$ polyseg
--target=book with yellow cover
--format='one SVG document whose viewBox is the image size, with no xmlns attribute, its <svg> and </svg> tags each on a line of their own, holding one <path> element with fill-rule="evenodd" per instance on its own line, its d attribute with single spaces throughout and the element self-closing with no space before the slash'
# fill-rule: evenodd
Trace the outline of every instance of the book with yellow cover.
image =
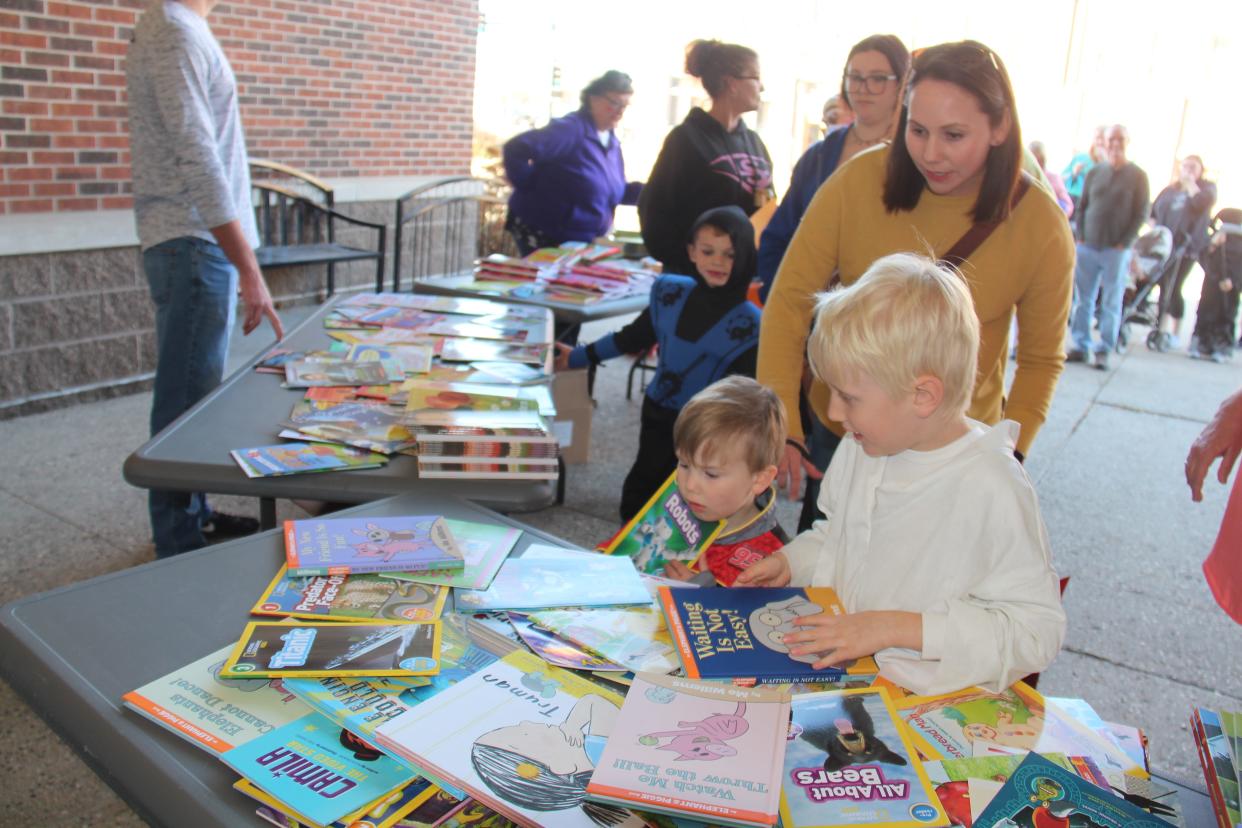
<svg viewBox="0 0 1242 828">
<path fill-rule="evenodd" d="M 355 622 L 302 624 L 271 622 L 251 622 L 247 626 L 220 673 L 225 677 L 240 678 L 303 676 L 405 676 L 436 675 L 440 669 L 441 631 L 439 622 L 396 624 L 385 622 Z"/>
</svg>

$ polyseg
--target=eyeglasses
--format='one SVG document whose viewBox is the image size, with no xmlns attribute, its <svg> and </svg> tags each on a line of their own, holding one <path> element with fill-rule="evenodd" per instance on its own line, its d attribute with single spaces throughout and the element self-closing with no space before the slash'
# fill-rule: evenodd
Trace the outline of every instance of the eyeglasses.
<svg viewBox="0 0 1242 828">
<path fill-rule="evenodd" d="M 628 107 L 630 103 L 628 99 L 619 99 L 606 96 L 599 96 L 600 99 L 611 109 L 615 111 L 623 111 Z"/>
<path fill-rule="evenodd" d="M 896 74 L 874 74 L 864 75 L 853 73 L 846 73 L 843 78 L 847 85 L 848 91 L 857 92 L 865 89 L 870 94 L 879 94 L 883 92 L 889 82 L 898 79 Z"/>
<path fill-rule="evenodd" d="M 733 75 L 734 78 L 742 80 L 752 80 L 757 82 L 761 82 L 760 76 L 756 75 Z"/>
</svg>

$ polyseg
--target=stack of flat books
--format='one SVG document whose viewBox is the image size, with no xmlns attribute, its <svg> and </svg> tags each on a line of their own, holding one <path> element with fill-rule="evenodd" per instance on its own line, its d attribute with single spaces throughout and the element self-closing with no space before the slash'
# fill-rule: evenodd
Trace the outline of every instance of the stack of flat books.
<svg viewBox="0 0 1242 828">
<path fill-rule="evenodd" d="M 413 414 L 410 429 L 416 442 L 420 477 L 435 478 L 518 479 L 557 479 L 559 443 L 537 410 L 480 411 L 466 410 L 449 411 L 425 409 Z"/>
</svg>

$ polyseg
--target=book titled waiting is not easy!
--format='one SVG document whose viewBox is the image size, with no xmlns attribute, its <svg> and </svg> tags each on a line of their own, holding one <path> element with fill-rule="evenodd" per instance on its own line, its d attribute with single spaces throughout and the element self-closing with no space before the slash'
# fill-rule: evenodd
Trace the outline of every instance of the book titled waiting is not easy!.
<svg viewBox="0 0 1242 828">
<path fill-rule="evenodd" d="M 801 617 L 820 614 L 842 615 L 846 612 L 834 589 L 822 587 L 782 587 L 685 588 L 660 586 L 659 600 L 687 677 L 709 679 L 733 679 L 737 684 L 802 683 L 830 683 L 874 680 L 879 668 L 872 656 L 861 657 L 843 667 L 812 668 L 819 655 L 791 655 L 782 638 L 797 628 L 792 622 Z"/>
</svg>

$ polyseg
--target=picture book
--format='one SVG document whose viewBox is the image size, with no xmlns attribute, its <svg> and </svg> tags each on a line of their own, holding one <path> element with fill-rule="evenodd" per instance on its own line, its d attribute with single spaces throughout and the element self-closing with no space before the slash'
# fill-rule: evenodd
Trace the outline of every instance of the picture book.
<svg viewBox="0 0 1242 828">
<path fill-rule="evenodd" d="M 537 624 L 599 656 L 635 672 L 670 673 L 680 666 L 675 648 L 662 614 L 658 609 L 648 606 L 629 609 L 547 610 L 531 613 L 531 620 Z"/>
<path fill-rule="evenodd" d="M 304 716 L 308 709 L 276 681 L 264 678 L 226 679 L 218 675 L 234 645 L 229 645 L 125 694 L 121 699 L 128 708 L 202 749 L 218 754 L 248 742 L 267 732 Z"/>
<path fill-rule="evenodd" d="M 439 457 L 446 461 L 452 461 L 456 458 L 473 461 L 531 460 L 535 459 L 550 460 L 554 465 L 559 453 L 559 446 L 552 440 L 537 443 L 512 441 L 467 441 L 457 442 L 420 439 L 417 443 L 416 456 L 422 457 L 428 462 L 439 462 Z"/>
<path fill-rule="evenodd" d="M 348 297 L 337 304 L 338 309 L 373 306 L 382 307 L 388 306 L 413 308 L 444 313 L 453 313 L 469 315 L 485 315 L 504 312 L 507 306 L 483 300 L 421 294 L 386 292 L 379 293 L 363 292 Z"/>
<path fill-rule="evenodd" d="M 530 653 L 514 652 L 419 705 L 398 720 L 378 727 L 375 735 L 380 747 L 405 757 L 462 787 L 475 799 L 519 824 L 536 828 L 563 828 L 590 824 L 583 814 L 599 806 L 621 824 L 625 812 L 585 802 L 586 786 L 599 756 L 598 747 L 613 731 L 622 699 L 572 673 L 549 665 Z"/>
<path fill-rule="evenodd" d="M 310 714 L 221 755 L 223 761 L 256 786 L 316 823 L 328 824 L 373 802 L 412 782 L 415 775 L 398 762 L 376 751 L 356 749 L 354 738 L 333 722 L 315 713 Z"/>
<path fill-rule="evenodd" d="M 481 610 L 528 610 L 558 607 L 648 604 L 652 601 L 636 571 L 627 559 L 611 557 L 594 553 L 584 553 L 570 558 L 511 558 L 504 561 L 490 586 L 485 590 L 458 590 L 455 595 L 456 608 L 460 611 L 471 612 Z"/>
<path fill-rule="evenodd" d="M 1236 765 L 1238 757 L 1234 756 L 1231 736 L 1225 730 L 1221 714 L 1216 711 L 1205 708 L 1197 708 L 1192 712 L 1191 725 L 1204 774 L 1204 778 L 1218 821 L 1223 828 L 1230 828 L 1242 823 L 1242 793 L 1240 793 Z"/>
<path fill-rule="evenodd" d="M 840 690 L 795 695 L 792 700 L 792 719 L 787 738 L 781 785 L 781 817 L 784 828 L 803 828 L 846 824 L 879 825 L 890 827 L 949 825 L 949 821 L 909 741 L 885 690 L 881 688 Z"/>
<path fill-rule="evenodd" d="M 546 370 L 550 367 L 550 346 L 543 344 L 518 344 L 488 340 L 450 338 L 445 341 L 440 355 L 443 360 L 449 362 L 493 362 L 498 361 L 522 363 L 542 367 Z"/>
<path fill-rule="evenodd" d="M 394 453 L 415 444 L 415 439 L 408 427 L 404 413 L 380 402 L 358 399 L 338 402 L 302 400 L 293 406 L 287 423 L 297 431 L 299 439 L 317 438 L 388 454 Z"/>
<path fill-rule="evenodd" d="M 283 565 L 251 610 L 252 615 L 328 620 L 337 619 L 384 620 L 402 622 L 425 622 L 440 619 L 448 594 L 448 587 L 422 584 L 386 579 L 377 574 L 291 576 Z"/>
<path fill-rule="evenodd" d="M 354 518 L 328 518 L 285 521 L 284 528 L 287 564 L 291 575 L 355 574 L 388 571 L 461 570 L 464 565 L 463 556 L 443 517 L 434 515 L 417 516 Z"/>
<path fill-rule="evenodd" d="M 430 370 L 434 348 L 429 344 L 400 343 L 386 346 L 359 343 L 352 345 L 346 354 L 346 359 L 353 361 L 388 360 L 399 365 L 404 374 L 425 374 Z"/>
<path fill-rule="evenodd" d="M 520 461 L 497 459 L 493 462 L 464 462 L 456 461 L 452 458 L 436 458 L 427 460 L 419 459 L 418 466 L 419 478 L 434 479 L 497 479 L 520 480 L 555 480 L 559 477 L 558 467 L 555 460 L 546 460 L 542 458 L 529 458 Z"/>
<path fill-rule="evenodd" d="M 980 745 L 993 744 L 1024 751 L 1057 752 L 1072 756 L 1091 756 L 1104 772 L 1117 771 L 1145 776 L 1146 772 L 1113 742 L 1096 733 L 1055 707 L 1045 705 L 1042 695 L 1019 681 L 1001 693 L 993 693 L 977 687 L 935 696 L 911 696 L 897 701 L 897 707 L 911 730 L 916 749 L 929 758 L 960 758 L 976 755 Z"/>
<path fill-rule="evenodd" d="M 461 383 L 421 380 L 406 382 L 403 386 L 408 393 L 406 406 L 408 410 L 432 409 L 437 410 L 507 411 L 538 411 L 541 405 L 530 389 L 505 385 L 492 385 L 481 383 Z"/>
<path fill-rule="evenodd" d="M 678 491 L 674 472 L 638 513 L 611 539 L 599 549 L 608 554 L 629 557 L 639 571 L 655 574 L 663 574 L 665 564 L 671 560 L 681 561 L 695 570 L 697 560 L 702 550 L 707 548 L 724 526 L 724 522 L 704 522 L 697 519 Z"/>
<path fill-rule="evenodd" d="M 659 600 L 687 676 L 694 678 L 729 679 L 767 683 L 830 682 L 874 677 L 879 669 L 873 657 L 866 656 L 846 665 L 815 669 L 811 666 L 821 655 L 792 655 L 783 641 L 784 635 L 795 630 L 794 619 L 824 613 L 844 615 L 844 607 L 832 588 L 801 588 L 725 587 L 697 588 L 659 587 Z"/>
<path fill-rule="evenodd" d="M 459 570 L 433 570 L 417 573 L 383 573 L 382 577 L 426 584 L 478 590 L 486 589 L 521 536 L 521 530 L 504 525 L 480 523 L 446 518 L 446 522 L 462 552 L 464 566 Z"/>
<path fill-rule="evenodd" d="M 249 478 L 257 478 L 307 473 L 375 468 L 383 466 L 388 462 L 388 458 L 382 454 L 346 446 L 314 442 L 294 442 L 232 450 L 229 454 Z"/>
<path fill-rule="evenodd" d="M 521 343 L 526 342 L 532 334 L 531 330 L 519 324 L 485 324 L 483 320 L 464 318 L 439 322 L 425 329 L 427 333 L 435 336 L 460 337 Z"/>
<path fill-rule="evenodd" d="M 974 823 L 980 826 L 1006 825 L 1021 828 L 1040 828 L 1045 825 L 1079 825 L 1097 828 L 1168 828 L 1168 823 L 1066 770 L 1035 752 L 1029 752 Z"/>
<path fill-rule="evenodd" d="M 725 825 L 768 826 L 776 823 L 781 771 L 790 711 L 789 695 L 772 688 L 744 688 L 639 672 L 634 679 L 586 789 L 590 801 L 687 816 Z"/>
<path fill-rule="evenodd" d="M 971 828 L 973 821 L 983 810 L 1024 758 L 1025 753 L 927 761 L 922 763 L 928 779 L 952 825 L 959 825 Z M 1094 763 L 1080 756 L 1077 764 L 1064 754 L 1048 753 L 1041 755 L 1065 769 L 1076 773 L 1094 784 L 1107 785 L 1107 781 Z"/>
<path fill-rule="evenodd" d="M 405 824 L 418 807 L 435 796 L 439 791 L 429 780 L 415 779 L 409 783 L 330 823 L 327 828 L 390 828 Z M 257 813 L 262 819 L 282 828 L 295 828 L 302 825 L 311 826 L 321 825 L 265 792 L 247 779 L 242 778 L 233 784 L 234 789 L 260 803 Z"/>
<path fill-rule="evenodd" d="M 508 612 L 507 616 L 515 631 L 524 643 L 537 655 L 549 664 L 568 669 L 577 669 L 609 671 L 613 670 L 624 671 L 626 668 L 590 652 L 531 621 L 528 613 Z"/>
<path fill-rule="evenodd" d="M 439 622 L 404 624 L 361 622 L 294 624 L 275 622 L 249 622 L 220 674 L 232 678 L 308 676 L 369 676 L 434 675 L 440 668 L 439 652 L 441 631 Z"/>
<path fill-rule="evenodd" d="M 302 388 L 316 386 L 351 386 L 379 384 L 403 379 L 405 374 L 400 364 L 390 360 L 351 361 L 342 359 L 305 359 L 288 361 L 285 365 L 285 386 L 292 388 Z"/>
<path fill-rule="evenodd" d="M 474 360 L 471 367 L 478 373 L 477 381 L 486 382 L 504 382 L 521 385 L 549 380 L 551 370 L 548 365 L 542 364 L 537 366 L 508 361 Z"/>
</svg>

